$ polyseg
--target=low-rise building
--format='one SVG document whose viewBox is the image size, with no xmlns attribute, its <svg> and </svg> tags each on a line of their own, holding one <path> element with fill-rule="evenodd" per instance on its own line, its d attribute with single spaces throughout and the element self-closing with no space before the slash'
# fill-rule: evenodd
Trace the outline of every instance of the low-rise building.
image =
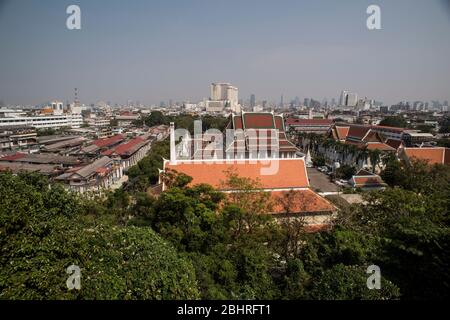
<svg viewBox="0 0 450 320">
<path fill-rule="evenodd" d="M 435 141 L 435 138 L 433 134 L 420 132 L 419 130 L 405 130 L 403 134 L 403 135 L 402 139 L 407 147 L 413 147 L 422 145 L 424 143 Z"/>
<path fill-rule="evenodd" d="M 55 180 L 61 182 L 68 188 L 73 191 L 79 192 L 81 193 L 91 191 L 101 191 L 108 188 L 116 181 L 120 178 L 119 168 L 114 165 L 114 160 L 106 156 L 100 158 L 89 164 L 84 166 L 72 168 L 61 175 L 55 178 Z"/>
<path fill-rule="evenodd" d="M 64 114 L 66 115 L 44 115 L 23 117 L 16 117 L 0 118 L 0 127 L 9 126 L 27 126 L 40 129 L 53 128 L 62 128 L 66 127 L 73 128 L 79 128 L 83 124 L 83 120 L 81 115 Z"/>
<path fill-rule="evenodd" d="M 143 159 L 150 149 L 151 147 L 151 140 L 149 139 L 149 135 L 145 136 L 137 137 L 126 142 L 120 144 L 115 147 L 109 149 L 102 152 L 102 156 L 107 156 L 113 159 L 119 168 L 119 176 L 121 177 L 126 169 L 132 166 L 136 165 L 139 161 Z"/>
<path fill-rule="evenodd" d="M 7 126 L 5 127 L 0 127 L 0 151 L 9 150 L 18 150 L 28 148 L 36 144 L 37 140 L 37 134 L 35 129 L 27 126 Z"/>
<path fill-rule="evenodd" d="M 425 161 L 431 165 L 437 164 L 441 164 L 450 165 L 450 148 L 439 147 L 423 148 L 411 148 L 407 147 L 402 149 L 399 155 L 399 158 L 409 164 L 413 159 Z"/>
<path fill-rule="evenodd" d="M 361 169 L 350 179 L 349 183 L 352 187 L 361 189 L 366 191 L 375 190 L 381 190 L 387 187 L 387 185 L 380 176 L 366 170 Z"/>
<path fill-rule="evenodd" d="M 308 119 L 290 118 L 286 119 L 286 129 L 288 130 L 293 129 L 299 132 L 309 133 L 324 134 L 328 133 L 334 121 L 330 119 Z"/>
</svg>

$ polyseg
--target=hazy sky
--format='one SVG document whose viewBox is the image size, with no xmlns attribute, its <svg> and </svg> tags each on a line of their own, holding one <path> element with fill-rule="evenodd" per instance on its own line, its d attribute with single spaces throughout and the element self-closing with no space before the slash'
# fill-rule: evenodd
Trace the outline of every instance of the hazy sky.
<svg viewBox="0 0 450 320">
<path fill-rule="evenodd" d="M 403 100 L 450 100 L 450 6 L 447 0 L 339 0 L 291 0 L 147 0 L 79 0 L 0 0 L 0 99 L 9 104 L 35 104 L 54 99 L 73 101 L 73 88 L 78 86 L 81 102 L 88 103 L 100 100 L 123 103 L 130 99 L 148 104 L 170 99 L 195 101 L 209 96 L 209 84 L 215 81 L 230 82 L 238 87 L 240 98 L 248 99 L 251 93 L 256 94 L 257 100 L 267 99 L 278 102 L 282 93 L 287 101 L 295 96 L 319 99 L 337 97 L 343 88 L 390 104 Z M 81 8 L 82 29 L 77 32 L 66 29 L 66 6 L 77 3 Z M 366 9 L 369 4 L 377 4 L 381 6 L 382 30 L 369 31 L 366 27 Z"/>
</svg>

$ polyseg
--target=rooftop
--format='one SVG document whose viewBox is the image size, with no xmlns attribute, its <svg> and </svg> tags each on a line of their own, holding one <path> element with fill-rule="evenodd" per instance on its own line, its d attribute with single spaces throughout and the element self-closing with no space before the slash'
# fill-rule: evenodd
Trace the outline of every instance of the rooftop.
<svg viewBox="0 0 450 320">
<path fill-rule="evenodd" d="M 168 168 L 187 175 L 193 178 L 192 184 L 208 184 L 214 187 L 222 190 L 226 190 L 225 184 L 228 179 L 227 172 L 232 172 L 243 178 L 248 178 L 258 181 L 262 189 L 276 189 L 299 188 L 305 188 L 309 186 L 305 164 L 303 158 L 292 158 L 294 159 L 252 160 L 230 161 L 225 160 L 221 162 L 215 161 L 180 161 L 176 163 L 165 162 L 164 169 Z M 271 166 L 274 170 L 273 174 L 263 174 L 270 173 Z"/>
<path fill-rule="evenodd" d="M 405 148 L 404 151 L 406 155 L 409 159 L 415 158 L 415 159 L 427 161 L 430 164 L 450 164 L 450 148 L 438 147 L 434 147 L 430 148 Z"/>
</svg>

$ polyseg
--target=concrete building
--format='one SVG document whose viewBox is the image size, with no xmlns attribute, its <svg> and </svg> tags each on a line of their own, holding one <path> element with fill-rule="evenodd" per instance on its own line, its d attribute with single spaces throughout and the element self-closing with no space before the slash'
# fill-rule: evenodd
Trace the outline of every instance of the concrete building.
<svg viewBox="0 0 450 320">
<path fill-rule="evenodd" d="M 0 151 L 9 150 L 24 149 L 36 144 L 37 140 L 37 135 L 36 130 L 30 127 L 24 126 L 14 126 L 12 127 L 0 127 Z"/>
<path fill-rule="evenodd" d="M 83 123 L 82 115 L 73 115 L 67 114 L 65 115 L 42 115 L 38 116 L 18 117 L 12 117 L 0 118 L 0 127 L 9 126 L 27 126 L 36 128 L 40 129 L 51 128 L 61 128 L 65 127 L 76 128 L 80 128 Z"/>
<path fill-rule="evenodd" d="M 238 88 L 233 86 L 229 83 L 211 83 L 211 94 L 210 101 L 215 102 L 220 101 L 224 108 L 229 108 L 233 112 L 239 112 L 240 108 L 238 96 Z M 214 104 L 214 108 L 219 108 L 219 104 Z M 208 112 L 208 105 L 207 110 Z"/>
<path fill-rule="evenodd" d="M 348 91 L 344 90 L 341 92 L 340 101 L 340 106 L 353 107 L 357 106 L 358 102 L 358 96 L 356 93 L 352 93 Z"/>
<path fill-rule="evenodd" d="M 64 106 L 62 102 L 58 101 L 54 101 L 50 103 L 50 106 L 53 111 L 53 115 L 63 115 L 64 110 Z"/>
</svg>

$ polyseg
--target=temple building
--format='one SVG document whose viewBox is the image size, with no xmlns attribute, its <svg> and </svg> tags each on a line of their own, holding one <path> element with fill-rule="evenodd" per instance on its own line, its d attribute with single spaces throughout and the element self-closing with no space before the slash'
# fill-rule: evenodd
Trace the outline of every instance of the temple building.
<svg viewBox="0 0 450 320">
<path fill-rule="evenodd" d="M 177 145 L 176 154 L 178 159 L 249 159 L 286 158 L 294 158 L 300 156 L 304 156 L 294 144 L 287 139 L 283 116 L 270 113 L 243 112 L 239 115 L 230 115 L 229 121 L 224 133 L 217 130 L 209 130 L 203 133 L 200 128 L 194 129 L 194 133 L 193 137 L 186 129 L 182 135 L 182 142 Z M 180 133 L 177 127 L 177 134 L 176 138 L 179 138 Z"/>
<path fill-rule="evenodd" d="M 333 214 L 337 209 L 327 200 L 311 190 L 305 163 L 305 157 L 295 157 L 295 147 L 280 142 L 286 140 L 283 130 L 279 137 L 278 142 L 283 146 L 282 150 L 291 156 L 272 158 L 267 153 L 265 158 L 231 159 L 177 159 L 174 127 L 171 123 L 171 130 L 170 149 L 171 159 L 164 161 L 160 181 L 160 191 L 167 190 L 162 174 L 169 170 L 188 175 L 193 179 L 189 185 L 208 184 L 227 194 L 244 191 L 236 187 L 231 187 L 227 182 L 230 172 L 242 178 L 247 178 L 255 182 L 257 186 L 253 192 L 268 192 L 270 196 L 270 201 L 273 205 L 267 213 L 272 214 L 277 218 L 302 218 L 309 227 L 316 230 L 329 226 Z M 261 130 L 279 128 L 284 130 L 282 118 L 267 114 L 256 116 L 243 114 L 242 117 L 233 116 L 231 126 L 238 129 L 255 128 Z"/>
</svg>

